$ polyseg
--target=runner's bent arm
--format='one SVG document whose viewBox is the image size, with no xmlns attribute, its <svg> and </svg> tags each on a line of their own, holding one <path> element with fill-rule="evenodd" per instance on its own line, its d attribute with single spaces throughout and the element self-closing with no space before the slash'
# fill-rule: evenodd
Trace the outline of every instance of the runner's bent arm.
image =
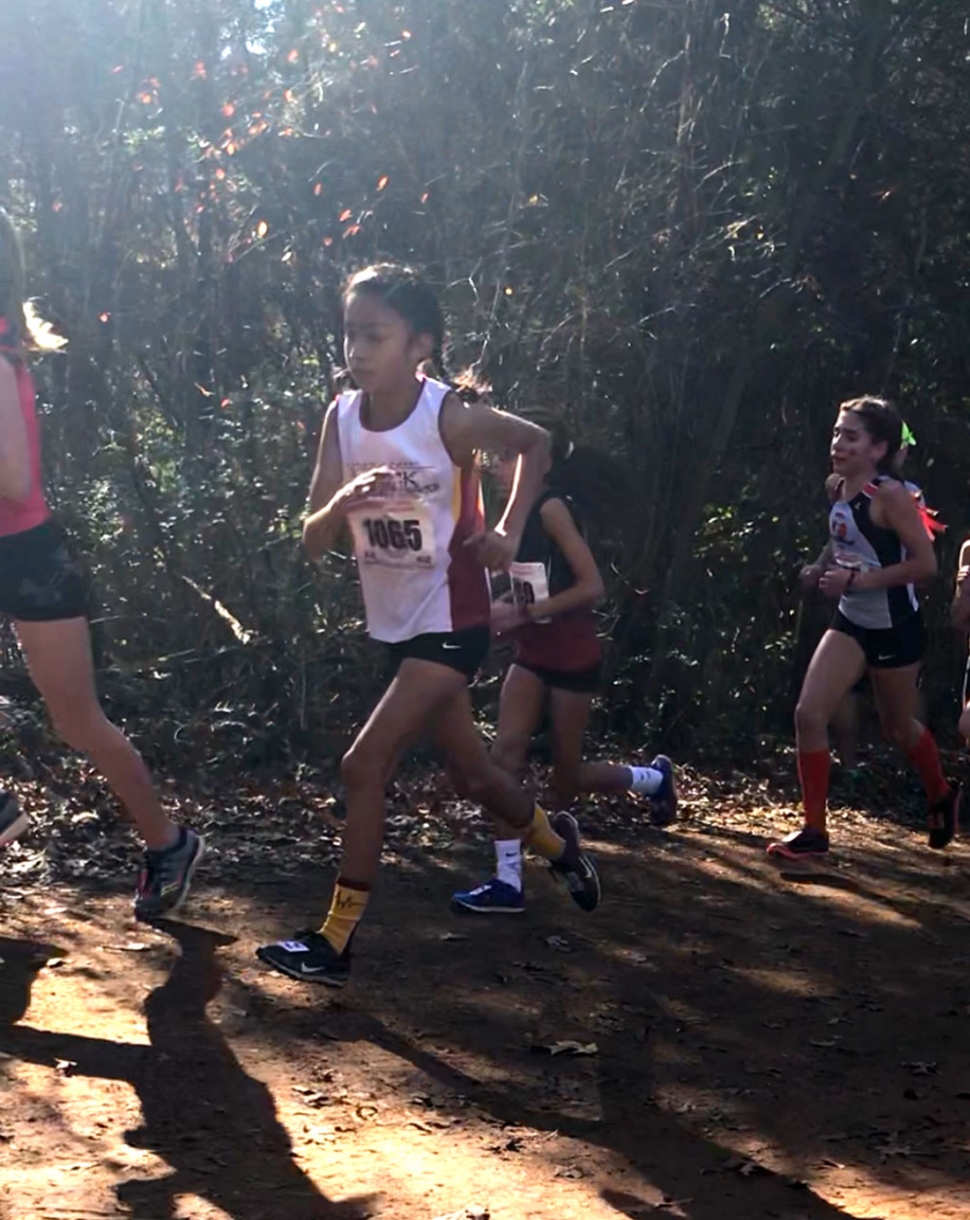
<svg viewBox="0 0 970 1220">
<path fill-rule="evenodd" d="M 601 600 L 605 591 L 604 583 L 591 550 L 576 525 L 567 505 L 560 498 L 552 498 L 543 503 L 540 511 L 543 527 L 550 538 L 556 543 L 569 565 L 576 579 L 571 587 L 546 599 L 527 606 L 525 612 L 527 619 L 546 619 L 580 609 L 590 608 Z"/>
<path fill-rule="evenodd" d="M 823 547 L 813 565 L 824 570 L 824 569 L 831 565 L 833 560 L 834 544 L 833 540 L 830 538 Z"/>
<path fill-rule="evenodd" d="M 874 499 L 874 506 L 882 520 L 875 522 L 892 530 L 898 535 L 908 554 L 908 558 L 887 568 L 859 571 L 853 585 L 859 589 L 883 589 L 930 580 L 937 572 L 937 563 L 933 545 L 921 520 L 917 506 L 910 492 L 900 482 L 882 484 Z"/>
<path fill-rule="evenodd" d="M 833 559 L 834 543 L 830 537 L 817 557 L 813 562 L 802 567 L 800 571 L 799 578 L 804 588 L 811 590 L 817 588 L 820 580 L 826 569 L 831 565 Z M 826 478 L 825 485 L 826 495 L 831 505 L 838 497 L 841 485 L 843 481 L 840 476 L 833 473 Z"/>
<path fill-rule="evenodd" d="M 813 589 L 817 587 L 822 576 L 832 562 L 834 547 L 833 541 L 829 539 L 813 563 L 803 566 L 800 572 L 799 577 L 802 584 L 806 589 Z"/>
<path fill-rule="evenodd" d="M 333 547 L 350 510 L 365 506 L 379 512 L 393 487 L 393 474 L 387 467 L 377 467 L 360 473 L 344 483 L 337 416 L 337 402 L 330 405 L 325 416 L 314 474 L 311 482 L 309 512 L 303 527 L 304 546 L 311 558 L 316 560 Z"/>
<path fill-rule="evenodd" d="M 907 559 L 884 568 L 857 570 L 836 567 L 830 568 L 823 574 L 819 583 L 820 590 L 828 596 L 840 596 L 850 588 L 861 590 L 885 589 L 910 584 L 918 584 L 931 578 L 937 570 L 935 553 L 911 494 L 901 483 L 882 484 L 873 499 L 873 523 L 896 533 L 909 555 Z"/>
<path fill-rule="evenodd" d="M 315 467 L 311 482 L 308 514 L 303 527 L 303 543 L 311 558 L 318 559 L 334 545 L 346 517 L 340 510 L 339 493 L 343 484 L 343 475 L 337 419 L 337 403 L 333 401 L 328 408 L 324 419 Z"/>
<path fill-rule="evenodd" d="M 448 393 L 442 406 L 439 425 L 443 442 L 455 464 L 463 468 L 469 466 L 477 452 L 513 451 L 520 456 L 512 489 L 501 519 L 494 530 L 468 541 L 485 544 L 483 561 L 495 567 L 507 567 L 517 551 L 527 517 L 542 487 L 549 465 L 550 438 L 544 428 L 482 403 L 466 404 L 454 393 Z"/>
</svg>

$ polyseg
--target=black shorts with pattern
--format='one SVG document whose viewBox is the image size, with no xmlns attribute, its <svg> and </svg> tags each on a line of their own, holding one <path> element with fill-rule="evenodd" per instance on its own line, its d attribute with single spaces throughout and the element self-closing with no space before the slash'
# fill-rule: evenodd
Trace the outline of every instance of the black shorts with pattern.
<svg viewBox="0 0 970 1220">
<path fill-rule="evenodd" d="M 16 534 L 0 536 L 0 613 L 21 621 L 55 621 L 87 616 L 89 612 L 89 581 L 86 567 L 71 550 L 62 527 L 52 516 L 37 527 Z"/>
</svg>

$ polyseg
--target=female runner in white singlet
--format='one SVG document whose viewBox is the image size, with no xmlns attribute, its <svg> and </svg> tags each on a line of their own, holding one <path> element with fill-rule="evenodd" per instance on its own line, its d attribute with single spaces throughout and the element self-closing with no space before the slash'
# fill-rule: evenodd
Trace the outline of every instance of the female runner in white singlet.
<svg viewBox="0 0 970 1220">
<path fill-rule="evenodd" d="M 490 602 L 486 568 L 508 569 L 516 555 L 527 518 L 548 466 L 549 438 L 543 429 L 483 404 L 465 405 L 448 386 L 418 372 L 430 358 L 440 368 L 444 331 L 441 309 L 433 290 L 411 269 L 382 263 L 352 276 L 345 293 L 345 356 L 357 389 L 341 395 L 326 414 L 304 531 L 306 550 L 316 559 L 329 549 L 347 524 L 352 534 L 370 635 L 388 648 L 389 687 L 341 763 L 348 810 L 340 870 L 328 916 L 322 927 L 261 948 L 257 955 L 271 967 L 301 980 L 342 987 L 349 976 L 350 942 L 377 874 L 383 840 L 385 789 L 404 750 L 425 734 L 441 750 L 463 794 L 480 803 L 496 822 L 502 837 L 518 836 L 551 862 L 581 909 L 594 910 L 600 897 L 595 865 L 581 849 L 574 819 L 549 819 L 514 778 L 491 760 L 474 724 L 468 685 L 489 650 Z M 491 531 L 485 530 L 476 454 L 514 449 L 521 459 L 502 521 Z"/>
</svg>

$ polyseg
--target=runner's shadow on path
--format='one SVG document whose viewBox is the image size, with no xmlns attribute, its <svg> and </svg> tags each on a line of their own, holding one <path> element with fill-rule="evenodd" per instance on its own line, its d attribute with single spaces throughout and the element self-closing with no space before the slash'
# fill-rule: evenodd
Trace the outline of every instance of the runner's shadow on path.
<svg viewBox="0 0 970 1220">
<path fill-rule="evenodd" d="M 290 1137 L 278 1119 L 270 1089 L 247 1074 L 205 1009 L 220 991 L 222 973 L 215 951 L 235 939 L 193 925 L 159 921 L 155 926 L 175 939 L 182 950 L 165 982 L 151 992 L 144 1003 L 150 1046 L 40 1030 L 14 1024 L 28 1009 L 32 982 L 50 955 L 49 946 L 0 939 L 0 996 L 0 1054 L 26 1062 L 53 1066 L 68 1061 L 70 1074 L 129 1081 L 141 1104 L 145 1125 L 125 1137 L 130 1145 L 155 1151 L 173 1170 L 163 1178 L 126 1180 L 116 1188 L 119 1200 L 137 1220 L 173 1220 L 179 1212 L 178 1195 L 197 1195 L 239 1220 L 364 1220 L 373 1213 L 375 1196 L 360 1197 L 340 1203 L 330 1202 L 293 1161 Z"/>
<path fill-rule="evenodd" d="M 619 1213 L 638 1218 L 654 1214 L 682 1215 L 689 1220 L 721 1220 L 743 1216 L 748 1220 L 852 1220 L 851 1214 L 829 1203 L 804 1184 L 760 1168 L 749 1176 L 736 1172 L 726 1148 L 687 1129 L 671 1113 L 652 1104 L 650 1073 L 630 1064 L 619 1045 L 611 1047 L 609 1038 L 603 1042 L 597 1083 L 602 1116 L 597 1119 L 570 1117 L 559 1110 L 539 1110 L 514 1089 L 491 1088 L 394 1030 L 376 1016 L 360 1011 L 330 1010 L 327 1027 L 338 1040 L 367 1042 L 405 1061 L 459 1097 L 469 1099 L 504 1124 L 514 1127 L 525 1126 L 598 1146 L 621 1156 L 670 1200 L 679 1200 L 683 1211 L 658 1212 L 657 1203 L 624 1191 L 603 1188 L 600 1196 Z M 741 1166 L 744 1158 L 734 1158 L 734 1166 Z"/>
<path fill-rule="evenodd" d="M 31 990 L 34 979 L 47 962 L 62 953 L 55 946 L 38 942 L 0 937 L 0 1043 L 6 1027 L 12 1025 L 24 1016 L 29 1006 Z"/>
</svg>

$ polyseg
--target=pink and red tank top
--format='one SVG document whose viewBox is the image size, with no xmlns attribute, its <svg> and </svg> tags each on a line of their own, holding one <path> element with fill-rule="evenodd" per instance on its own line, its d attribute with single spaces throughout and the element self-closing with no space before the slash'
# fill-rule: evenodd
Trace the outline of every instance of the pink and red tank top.
<svg viewBox="0 0 970 1220">
<path fill-rule="evenodd" d="M 21 411 L 27 436 L 31 469 L 31 486 L 28 495 L 19 501 L 0 497 L 0 536 L 7 536 L 24 532 L 42 524 L 51 515 L 42 490 L 39 425 L 36 414 L 34 379 L 20 356 L 19 346 L 13 326 L 7 319 L 0 317 L 0 358 L 6 359 L 14 369 Z"/>
</svg>

